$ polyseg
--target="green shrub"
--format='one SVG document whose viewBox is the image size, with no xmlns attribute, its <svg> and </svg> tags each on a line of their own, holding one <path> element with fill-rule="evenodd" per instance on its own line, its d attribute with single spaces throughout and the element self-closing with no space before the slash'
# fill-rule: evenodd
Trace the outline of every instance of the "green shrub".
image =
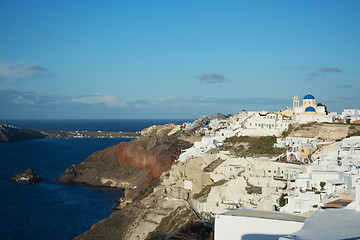
<svg viewBox="0 0 360 240">
<path fill-rule="evenodd" d="M 321 191 L 325 189 L 324 188 L 326 184 L 326 182 L 322 182 L 324 181 L 320 182 Z"/>
<path fill-rule="evenodd" d="M 286 205 L 287 204 L 286 201 L 285 197 L 289 195 L 287 193 L 283 193 L 280 197 L 278 202 L 280 207 L 282 207 Z"/>
</svg>

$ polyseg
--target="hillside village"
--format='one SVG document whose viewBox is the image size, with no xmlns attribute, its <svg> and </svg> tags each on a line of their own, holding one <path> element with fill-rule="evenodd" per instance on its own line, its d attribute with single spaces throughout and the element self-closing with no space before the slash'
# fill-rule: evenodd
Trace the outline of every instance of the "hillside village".
<svg viewBox="0 0 360 240">
<path fill-rule="evenodd" d="M 212 119 L 205 118 L 190 124 L 184 124 L 184 129 L 192 129 L 200 126 L 200 130 L 204 135 L 200 142 L 196 142 L 193 147 L 184 151 L 168 173 L 162 175 L 163 184 L 155 189 L 168 197 L 189 199 L 194 210 L 207 219 L 232 210 L 246 208 L 295 214 L 306 216 L 310 216 L 319 209 L 326 208 L 343 208 L 354 200 L 356 180 L 360 177 L 360 136 L 350 136 L 359 134 L 359 128 L 354 125 L 334 124 L 336 122 L 358 123 L 360 118 L 358 109 L 346 109 L 340 116 L 335 113 L 325 113 L 325 106 L 316 106 L 315 98 L 309 94 L 304 97 L 302 106 L 300 106 L 298 96 L 294 97 L 293 110 L 275 112 L 255 111 L 247 112 L 243 111 L 234 116 L 222 119 L 215 115 Z M 251 156 L 251 151 L 247 150 L 249 144 L 243 136 L 259 137 L 264 139 L 268 136 L 277 136 L 272 147 L 284 150 L 276 155 L 274 151 L 268 154 L 262 154 Z M 239 148 L 247 151 L 247 156 L 240 156 L 232 150 Z M 294 129 L 292 136 L 285 136 Z"/>
<path fill-rule="evenodd" d="M 174 220 L 164 217 L 169 214 L 173 216 L 181 215 L 184 220 L 185 213 L 178 209 L 190 208 L 201 222 L 215 226 L 214 238 L 218 240 L 223 239 L 244 239 L 245 233 L 255 234 L 253 239 L 277 239 L 298 231 L 318 213 L 322 213 L 323 209 L 350 209 L 350 211 L 360 210 L 360 183 L 356 181 L 360 176 L 360 125 L 356 125 L 360 121 L 359 109 L 347 109 L 340 114 L 327 112 L 325 106 L 317 106 L 313 95 L 307 94 L 300 105 L 299 98 L 295 95 L 292 109 L 277 112 L 255 111 L 242 111 L 232 117 L 219 114 L 203 117 L 191 123 L 185 123 L 181 126 L 172 125 L 168 135 L 182 131 L 186 135 L 189 131 L 201 136 L 190 148 L 183 150 L 171 168 L 160 176 L 160 182 L 149 195 L 139 202 L 147 212 L 143 219 L 132 225 L 131 230 L 126 233 L 126 239 L 158 239 L 169 233 L 170 224 L 175 225 Z M 360 236 L 356 221 L 360 220 L 360 212 L 356 212 L 353 218 L 356 224 L 349 224 L 347 236 Z M 123 208 L 130 202 L 123 198 L 118 208 Z M 356 194 L 359 194 L 356 209 L 353 202 Z M 146 134 L 150 129 L 145 129 L 141 134 Z M 244 224 L 249 227 L 236 227 Z M 79 239 L 86 239 L 85 235 Z"/>
</svg>

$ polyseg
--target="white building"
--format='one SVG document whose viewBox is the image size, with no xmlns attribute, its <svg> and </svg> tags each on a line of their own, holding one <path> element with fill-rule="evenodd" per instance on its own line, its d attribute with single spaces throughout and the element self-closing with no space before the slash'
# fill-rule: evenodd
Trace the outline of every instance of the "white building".
<svg viewBox="0 0 360 240">
<path fill-rule="evenodd" d="M 208 173 L 213 182 L 218 182 L 224 180 L 229 182 L 222 185 L 212 187 L 207 197 L 198 201 L 194 201 L 193 206 L 200 212 L 205 212 L 219 214 L 227 211 L 230 209 L 235 209 L 241 207 L 249 207 L 266 210 L 271 210 L 279 198 L 281 193 L 286 187 L 289 181 L 295 179 L 296 175 L 303 171 L 304 166 L 281 162 L 276 162 L 266 157 L 256 158 L 240 158 L 232 157 L 229 152 L 220 152 L 216 154 L 202 154 L 205 163 L 204 168 L 216 160 L 220 161 L 219 165 Z"/>
<path fill-rule="evenodd" d="M 340 196 L 347 188 L 354 187 L 357 179 L 360 178 L 360 153 L 359 149 L 360 141 L 360 137 L 351 137 L 343 140 L 339 148 L 321 156 L 309 166 L 307 168 L 303 173 L 295 176 L 295 181 L 290 184 L 290 188 L 295 188 L 295 192 L 290 196 L 286 197 L 288 204 L 284 206 L 281 210 L 282 211 L 293 213 L 303 213 L 315 210 L 315 205 L 319 206 L 325 204 L 330 197 Z M 315 187 L 319 192 L 308 191 Z"/>
<path fill-rule="evenodd" d="M 314 122 L 318 122 L 331 123 L 333 122 L 333 118 L 337 115 L 336 113 L 332 113 L 332 114 L 325 115 L 319 114 L 294 114 L 292 117 L 292 121 L 295 122 L 303 124 L 305 123 Z"/>
<path fill-rule="evenodd" d="M 201 140 L 202 141 L 195 142 L 193 146 L 190 148 L 182 151 L 177 161 L 181 161 L 182 162 L 186 161 L 189 157 L 194 156 L 201 155 L 212 149 L 213 149 L 222 145 L 223 141 L 227 138 L 234 136 L 236 133 L 234 130 L 230 129 L 221 129 L 217 131 L 216 130 L 215 134 L 203 136 Z"/>
<path fill-rule="evenodd" d="M 342 113 L 341 114 L 341 118 L 344 120 L 342 121 L 346 121 L 346 119 L 350 119 L 350 122 L 353 122 L 357 120 L 360 120 L 360 110 L 358 109 L 344 109 Z"/>
<path fill-rule="evenodd" d="M 295 239 L 310 240 L 316 239 L 318 240 L 341 239 L 360 239 L 360 230 L 359 226 L 360 220 L 360 181 L 358 181 L 356 187 L 355 200 L 346 207 L 339 209 L 331 209 L 319 210 L 306 220 L 304 226 L 300 230 L 293 233 L 287 236 L 279 238 L 279 240 L 297 240 Z"/>
<path fill-rule="evenodd" d="M 227 127 L 230 129 L 236 130 L 242 128 L 243 123 L 248 117 L 248 115 L 246 111 L 244 110 L 231 117 L 227 120 Z"/>
<path fill-rule="evenodd" d="M 360 136 L 355 136 L 353 137 L 347 138 L 342 140 L 342 143 L 340 151 L 337 153 L 342 156 L 356 157 L 360 157 Z"/>
<path fill-rule="evenodd" d="M 242 239 L 261 240 L 273 240 L 299 230 L 303 227 L 304 223 L 307 218 L 303 216 L 276 212 L 247 209 L 239 209 L 222 214 L 215 217 L 215 222 L 214 235 L 215 240 L 238 240 Z"/>
<path fill-rule="evenodd" d="M 288 196 L 285 197 L 287 203 L 285 206 L 281 207 L 280 211 L 283 212 L 298 214 L 303 214 L 312 211 L 316 211 L 322 204 L 322 194 L 313 192 L 304 192 L 296 191 L 294 195 Z"/>
<path fill-rule="evenodd" d="M 309 144 L 315 144 L 317 140 L 316 138 L 295 137 L 286 137 L 285 140 L 281 139 L 282 138 L 277 138 L 277 143 L 274 144 L 274 147 L 297 147 L 301 145 L 306 143 Z"/>
<path fill-rule="evenodd" d="M 282 132 L 288 128 L 289 124 L 288 119 L 280 114 L 276 113 L 271 113 L 263 111 L 259 112 L 257 111 L 248 112 L 248 117 L 243 123 L 243 130 L 241 131 L 241 135 L 252 136 L 270 136 L 274 135 L 276 136 L 280 136 Z"/>
<path fill-rule="evenodd" d="M 310 178 L 309 174 L 303 173 L 299 174 L 298 174 L 295 180 L 294 184 L 290 185 L 296 189 L 299 189 L 301 191 L 306 191 L 306 189 L 312 189 L 311 180 L 311 176 Z"/>
</svg>

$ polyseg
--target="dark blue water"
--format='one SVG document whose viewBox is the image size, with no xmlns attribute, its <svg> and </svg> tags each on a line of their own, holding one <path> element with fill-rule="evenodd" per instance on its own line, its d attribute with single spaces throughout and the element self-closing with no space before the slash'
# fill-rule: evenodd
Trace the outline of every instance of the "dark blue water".
<svg viewBox="0 0 360 240">
<path fill-rule="evenodd" d="M 0 144 L 0 195 L 0 239 L 70 239 L 89 229 L 91 225 L 104 218 L 109 216 L 115 200 L 122 196 L 122 192 L 114 189 L 105 189 L 71 185 L 66 185 L 53 183 L 53 179 L 58 178 L 68 166 L 82 161 L 95 151 L 99 150 L 129 139 L 52 139 L 24 141 L 12 143 Z M 42 175 L 44 182 L 29 185 L 12 183 L 7 181 L 15 173 L 23 171 L 30 167 Z"/>
<path fill-rule="evenodd" d="M 80 185 L 70 185 L 53 183 L 54 179 L 58 178 L 68 166 L 81 162 L 94 152 L 130 139 L 79 138 L 81 139 L 42 139 L 0 144 L 0 239 L 70 239 L 90 229 L 93 224 L 104 218 L 108 217 L 111 213 L 111 208 L 115 205 L 114 201 L 122 197 L 122 192 L 118 190 L 88 187 Z M 138 131 L 147 126 L 172 122 L 183 123 L 174 121 L 136 120 L 60 120 L 43 120 L 39 121 L 31 120 L 17 120 L 13 122 L 3 121 L 1 122 L 25 127 L 43 129 L 53 129 L 76 130 L 80 129 L 110 131 Z M 30 167 L 42 175 L 44 182 L 29 185 L 7 182 L 15 173 L 22 172 Z"/>
<path fill-rule="evenodd" d="M 98 119 L 74 120 L 69 120 L 65 119 L 57 120 L 52 119 L 50 120 L 11 120 L 0 120 L 0 123 L 4 123 L 20 127 L 27 128 L 40 129 L 63 130 L 73 131 L 78 130 L 99 131 L 111 131 L 134 132 L 139 131 L 152 125 L 161 125 L 169 123 L 181 124 L 185 122 L 193 122 L 195 119 L 178 119 L 174 120 L 164 119 L 109 119 L 100 120 Z"/>
</svg>

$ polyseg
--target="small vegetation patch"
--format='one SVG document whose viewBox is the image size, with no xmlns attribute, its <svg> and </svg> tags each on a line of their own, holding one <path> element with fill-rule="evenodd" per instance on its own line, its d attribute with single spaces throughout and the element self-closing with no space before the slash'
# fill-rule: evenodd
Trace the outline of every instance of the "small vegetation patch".
<svg viewBox="0 0 360 240">
<path fill-rule="evenodd" d="M 286 205 L 287 203 L 285 197 L 289 195 L 287 193 L 283 193 L 279 199 L 278 202 L 280 207 L 282 207 Z"/>
<path fill-rule="evenodd" d="M 322 191 L 326 188 L 324 188 L 326 184 L 326 182 L 321 181 L 320 183 L 321 191 Z"/>
<path fill-rule="evenodd" d="M 348 133 L 349 138 L 351 136 L 360 136 L 360 126 L 358 125 L 352 124 L 349 128 Z"/>
<path fill-rule="evenodd" d="M 224 141 L 225 150 L 229 150 L 236 155 L 240 157 L 250 156 L 263 155 L 279 155 L 285 152 L 287 149 L 279 148 L 275 148 L 273 143 L 276 143 L 276 137 L 274 136 L 251 137 L 248 136 L 236 136 L 228 138 Z M 248 146 L 245 149 L 244 144 Z"/>
</svg>

